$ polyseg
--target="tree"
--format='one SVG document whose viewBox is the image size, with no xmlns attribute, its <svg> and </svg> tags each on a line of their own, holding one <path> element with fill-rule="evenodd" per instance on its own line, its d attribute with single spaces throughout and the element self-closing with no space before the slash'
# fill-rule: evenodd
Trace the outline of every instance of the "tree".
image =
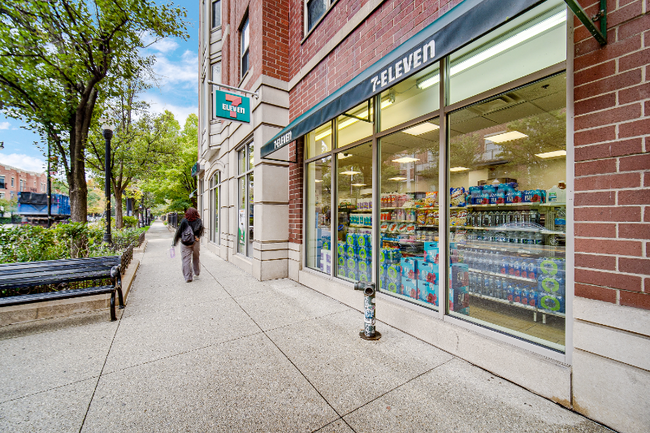
<svg viewBox="0 0 650 433">
<path fill-rule="evenodd" d="M 70 190 L 72 220 L 85 222 L 87 214 L 87 191 L 84 156 L 89 130 L 94 123 L 94 110 L 97 103 L 111 96 L 112 81 L 139 75 L 151 65 L 152 59 L 141 58 L 138 49 L 144 46 L 142 39 L 145 33 L 159 39 L 169 36 L 185 37 L 184 9 L 164 5 L 158 6 L 151 0 L 94 0 L 90 2 L 71 0 L 34 0 L 28 1 L 0 0 L 0 97 L 5 115 L 22 120 L 52 146 L 61 158 Z"/>
<path fill-rule="evenodd" d="M 109 103 L 108 116 L 117 126 L 111 141 L 111 158 L 109 162 L 111 169 L 111 184 L 116 204 L 115 208 L 116 228 L 123 228 L 123 196 L 125 191 L 136 178 L 145 179 L 154 172 L 157 166 L 172 161 L 178 149 L 178 133 L 181 128 L 171 112 L 167 111 L 163 114 L 154 116 L 147 111 L 148 107 L 146 103 L 136 102 L 135 97 L 142 86 L 129 82 L 122 89 L 122 93 Z M 89 141 L 87 163 L 98 179 L 103 178 L 105 174 L 105 145 L 103 139 L 97 131 Z"/>
<path fill-rule="evenodd" d="M 192 167 L 197 163 L 198 118 L 197 114 L 190 114 L 179 137 L 180 151 L 174 160 L 167 165 L 160 166 L 150 179 L 141 184 L 142 191 L 151 193 L 151 204 L 167 204 L 167 211 L 181 211 L 191 206 L 196 207 L 196 194 L 191 198 L 192 193 L 196 190 L 196 180 L 191 175 Z"/>
</svg>

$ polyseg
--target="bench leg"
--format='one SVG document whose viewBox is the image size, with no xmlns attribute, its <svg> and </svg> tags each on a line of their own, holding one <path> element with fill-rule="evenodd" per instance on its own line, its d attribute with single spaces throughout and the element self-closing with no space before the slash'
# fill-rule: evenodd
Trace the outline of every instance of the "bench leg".
<svg viewBox="0 0 650 433">
<path fill-rule="evenodd" d="M 114 290 L 111 294 L 110 309 L 111 317 L 111 321 L 115 321 L 116 320 L 115 307 L 115 292 Z"/>
<path fill-rule="evenodd" d="M 125 307 L 123 298 L 123 294 L 121 286 L 117 286 L 119 305 L 119 309 L 124 309 Z"/>
</svg>

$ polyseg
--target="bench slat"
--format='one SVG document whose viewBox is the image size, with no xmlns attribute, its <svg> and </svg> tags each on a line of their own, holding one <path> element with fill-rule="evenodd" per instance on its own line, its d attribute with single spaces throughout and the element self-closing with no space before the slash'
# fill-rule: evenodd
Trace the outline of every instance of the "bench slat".
<svg viewBox="0 0 650 433">
<path fill-rule="evenodd" d="M 8 306 L 25 304 L 58 299 L 66 299 L 92 295 L 99 294 L 109 294 L 116 290 L 114 286 L 110 285 L 82 289 L 70 290 L 64 290 L 56 292 L 50 292 L 39 294 L 22 295 L 0 298 L 0 306 Z"/>
<path fill-rule="evenodd" d="M 105 256 L 103 257 L 83 258 L 30 262 L 23 262 L 4 264 L 0 264 L 0 274 L 4 274 L 6 272 L 17 270 L 26 270 L 34 268 L 53 268 L 95 264 L 116 265 L 121 264 L 121 256 Z"/>
</svg>

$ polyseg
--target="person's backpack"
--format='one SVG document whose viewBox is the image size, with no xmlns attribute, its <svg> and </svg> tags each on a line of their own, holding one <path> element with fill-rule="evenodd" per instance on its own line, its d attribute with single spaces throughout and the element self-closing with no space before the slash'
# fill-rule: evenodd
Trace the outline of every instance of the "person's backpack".
<svg viewBox="0 0 650 433">
<path fill-rule="evenodd" d="M 193 230 L 189 223 L 188 223 L 185 229 L 182 231 L 181 236 L 181 240 L 182 244 L 187 246 L 191 246 L 195 243 L 195 238 Z"/>
</svg>

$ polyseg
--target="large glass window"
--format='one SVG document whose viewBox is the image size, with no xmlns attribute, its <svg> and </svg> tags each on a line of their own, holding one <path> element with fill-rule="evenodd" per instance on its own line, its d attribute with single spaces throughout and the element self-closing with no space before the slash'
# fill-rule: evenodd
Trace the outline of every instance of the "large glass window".
<svg viewBox="0 0 650 433">
<path fill-rule="evenodd" d="M 450 104 L 454 103 L 566 60 L 566 4 L 561 0 L 551 0 L 463 48 L 450 56 Z"/>
<path fill-rule="evenodd" d="M 400 82 L 381 94 L 380 126 L 383 131 L 417 118 L 438 109 L 439 105 L 440 77 L 439 64 L 437 63 L 417 74 Z"/>
<path fill-rule="evenodd" d="M 332 218 L 331 205 L 331 186 L 332 182 L 331 169 L 331 155 L 308 164 L 306 174 L 308 187 L 306 208 L 307 224 L 306 228 L 307 246 L 307 266 L 313 269 L 317 269 L 327 274 L 331 274 L 333 261 L 331 227 Z"/>
<path fill-rule="evenodd" d="M 450 141 L 450 208 L 449 213 L 450 269 L 449 313 L 562 351 L 565 338 L 565 235 L 566 206 L 565 202 L 566 150 L 566 75 L 562 73 L 494 97 L 449 115 Z"/>
<path fill-rule="evenodd" d="M 329 122 L 317 128 L 306 136 L 305 142 L 306 156 L 307 159 L 329 152 L 332 148 L 332 127 L 331 122 Z"/>
<path fill-rule="evenodd" d="M 439 125 L 437 119 L 409 126 L 380 140 L 381 177 L 380 216 L 381 247 L 379 253 L 379 287 L 385 292 L 434 309 L 438 307 L 440 277 L 438 252 L 439 222 L 438 194 L 439 172 Z"/>
<path fill-rule="evenodd" d="M 241 60 L 241 77 L 243 78 L 248 71 L 250 66 L 249 63 L 249 48 L 250 40 L 249 23 L 249 19 L 250 18 L 246 17 L 245 21 L 240 31 Z"/>
<path fill-rule="evenodd" d="M 337 154 L 337 185 L 338 197 L 336 202 L 338 207 L 338 221 L 336 274 L 342 278 L 353 281 L 370 281 L 374 279 L 372 275 L 372 210 L 373 206 L 372 193 L 372 143 L 366 143 L 348 150 L 344 153 Z"/>
<path fill-rule="evenodd" d="M 306 213 L 306 266 L 329 273 L 327 241 L 332 240 L 334 275 L 349 281 L 374 281 L 384 294 L 439 312 L 440 317 L 460 319 L 506 335 L 561 352 L 565 350 L 566 272 L 565 256 L 566 222 L 566 75 L 563 64 L 566 58 L 566 8 L 562 0 L 550 0 L 445 58 L 450 70 L 449 79 L 441 82 L 438 63 L 406 79 L 312 131 L 305 138 Z M 441 94 L 451 96 L 441 108 Z M 378 126 L 372 113 L 379 105 Z M 329 203 L 335 204 L 337 213 L 328 212 Z M 448 248 L 440 250 L 440 240 L 446 241 Z M 334 180 L 329 177 L 330 170 L 337 174 Z"/>
<path fill-rule="evenodd" d="M 250 257 L 253 252 L 254 226 L 254 144 L 251 142 L 238 152 L 239 169 L 238 188 L 239 193 L 238 208 L 238 225 L 237 252 Z"/>
<path fill-rule="evenodd" d="M 220 191 L 221 185 L 220 172 L 216 172 L 210 180 L 210 190 L 209 194 L 210 206 L 210 213 L 212 221 L 210 233 L 210 240 L 215 243 L 220 244 L 220 222 L 219 218 L 220 212 Z"/>
<path fill-rule="evenodd" d="M 373 107 L 372 98 L 337 117 L 337 128 L 338 132 L 336 146 L 340 148 L 371 136 L 374 132 L 373 111 Z"/>
</svg>

